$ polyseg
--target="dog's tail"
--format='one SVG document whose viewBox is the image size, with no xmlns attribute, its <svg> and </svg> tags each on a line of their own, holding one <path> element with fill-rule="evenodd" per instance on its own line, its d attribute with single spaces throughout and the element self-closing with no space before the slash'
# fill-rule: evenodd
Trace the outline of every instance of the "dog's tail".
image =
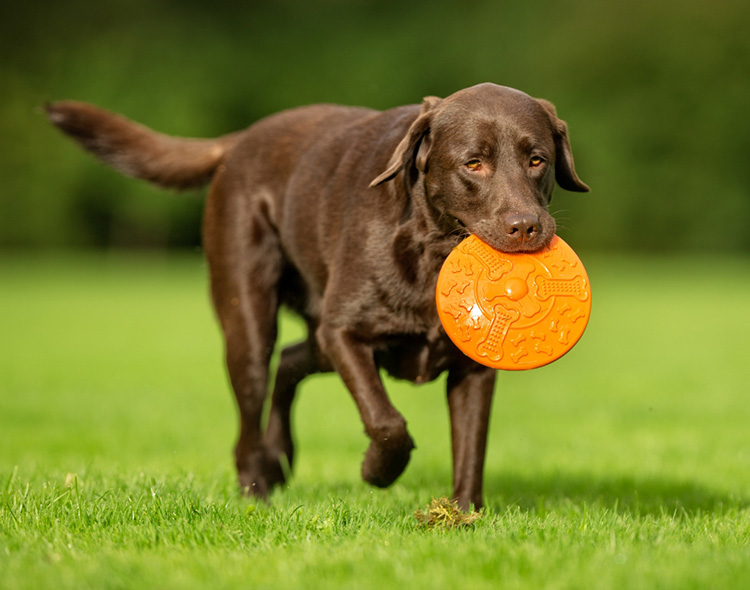
<svg viewBox="0 0 750 590">
<path fill-rule="evenodd" d="M 230 148 L 234 146 L 239 138 L 239 132 L 216 139 L 190 139 L 167 136 L 113 113 L 86 103 L 71 101 L 63 101 L 44 105 L 50 121 L 88 150 L 105 162 L 125 174 L 146 180 L 166 188 L 183 189 L 202 185 L 208 182 Z"/>
</svg>

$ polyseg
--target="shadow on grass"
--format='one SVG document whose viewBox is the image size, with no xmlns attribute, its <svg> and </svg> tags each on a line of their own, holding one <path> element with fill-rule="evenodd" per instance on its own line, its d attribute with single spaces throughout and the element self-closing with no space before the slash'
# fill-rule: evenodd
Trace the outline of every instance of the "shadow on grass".
<svg viewBox="0 0 750 590">
<path fill-rule="evenodd" d="M 555 473 L 551 474 L 529 475 L 508 472 L 485 475 L 484 494 L 485 507 L 497 514 L 516 509 L 537 515 L 570 507 L 582 510 L 588 508 L 609 510 L 622 515 L 694 517 L 702 515 L 723 516 L 750 508 L 750 495 L 743 493 L 726 493 L 689 480 L 674 480 L 651 477 L 603 477 L 592 474 Z M 414 502 L 422 508 L 433 498 L 450 495 L 449 479 L 437 479 L 433 477 L 414 478 L 386 490 L 379 490 L 358 481 L 319 481 L 300 483 L 293 477 L 288 488 L 276 489 L 271 499 L 271 506 L 294 505 L 320 502 L 324 504 L 342 499 L 348 501 L 369 503 L 374 495 L 386 494 L 391 497 L 385 502 L 395 505 Z"/>
<path fill-rule="evenodd" d="M 503 511 L 509 507 L 516 506 L 523 510 L 536 510 L 545 511 L 555 505 L 566 503 L 610 508 L 620 513 L 643 515 L 684 514 L 691 516 L 703 513 L 721 514 L 731 509 L 742 509 L 750 507 L 750 496 L 731 496 L 689 481 L 675 481 L 653 478 L 636 479 L 628 477 L 604 479 L 595 476 L 562 474 L 538 477 L 528 477 L 515 474 L 499 474 L 486 479 L 484 494 L 486 504 L 495 511 Z"/>
</svg>

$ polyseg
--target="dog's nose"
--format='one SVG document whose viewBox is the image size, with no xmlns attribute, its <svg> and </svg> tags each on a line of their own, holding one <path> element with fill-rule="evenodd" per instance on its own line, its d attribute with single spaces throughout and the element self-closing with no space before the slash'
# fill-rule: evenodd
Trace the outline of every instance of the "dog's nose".
<svg viewBox="0 0 750 590">
<path fill-rule="evenodd" d="M 505 225 L 505 231 L 509 239 L 520 244 L 535 239 L 539 233 L 540 229 L 540 222 L 538 217 L 533 214 L 510 214 L 505 217 L 504 223 Z"/>
</svg>

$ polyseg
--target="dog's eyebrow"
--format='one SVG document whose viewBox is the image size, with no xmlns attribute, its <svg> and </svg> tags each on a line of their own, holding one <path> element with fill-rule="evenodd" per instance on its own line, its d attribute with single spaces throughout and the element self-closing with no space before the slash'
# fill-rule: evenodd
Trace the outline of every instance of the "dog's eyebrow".
<svg viewBox="0 0 750 590">
<path fill-rule="evenodd" d="M 468 146 L 464 151 L 464 155 L 469 157 L 476 156 L 480 156 L 484 158 L 491 158 L 498 152 L 498 143 L 496 139 L 492 141 L 488 140 L 478 141 L 474 145 Z"/>
<path fill-rule="evenodd" d="M 518 152 L 521 153 L 529 153 L 535 150 L 544 149 L 549 142 L 544 141 L 543 137 L 540 137 L 526 133 L 521 134 L 519 133 L 515 138 L 514 143 Z"/>
</svg>

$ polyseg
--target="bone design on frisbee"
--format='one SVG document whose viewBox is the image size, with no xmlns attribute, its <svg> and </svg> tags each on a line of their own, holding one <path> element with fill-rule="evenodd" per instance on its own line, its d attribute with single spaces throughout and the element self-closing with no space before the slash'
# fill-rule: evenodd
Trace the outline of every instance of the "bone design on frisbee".
<svg viewBox="0 0 750 590">
<path fill-rule="evenodd" d="M 445 331 L 460 350 L 479 363 L 498 369 L 519 370 L 540 367 L 560 358 L 576 344 L 585 330 L 591 312 L 591 296 L 588 276 L 578 256 L 561 238 L 555 236 L 548 246 L 539 252 L 514 254 L 499 252 L 472 235 L 461 242 L 447 258 L 439 274 L 436 295 L 437 309 Z"/>
</svg>

